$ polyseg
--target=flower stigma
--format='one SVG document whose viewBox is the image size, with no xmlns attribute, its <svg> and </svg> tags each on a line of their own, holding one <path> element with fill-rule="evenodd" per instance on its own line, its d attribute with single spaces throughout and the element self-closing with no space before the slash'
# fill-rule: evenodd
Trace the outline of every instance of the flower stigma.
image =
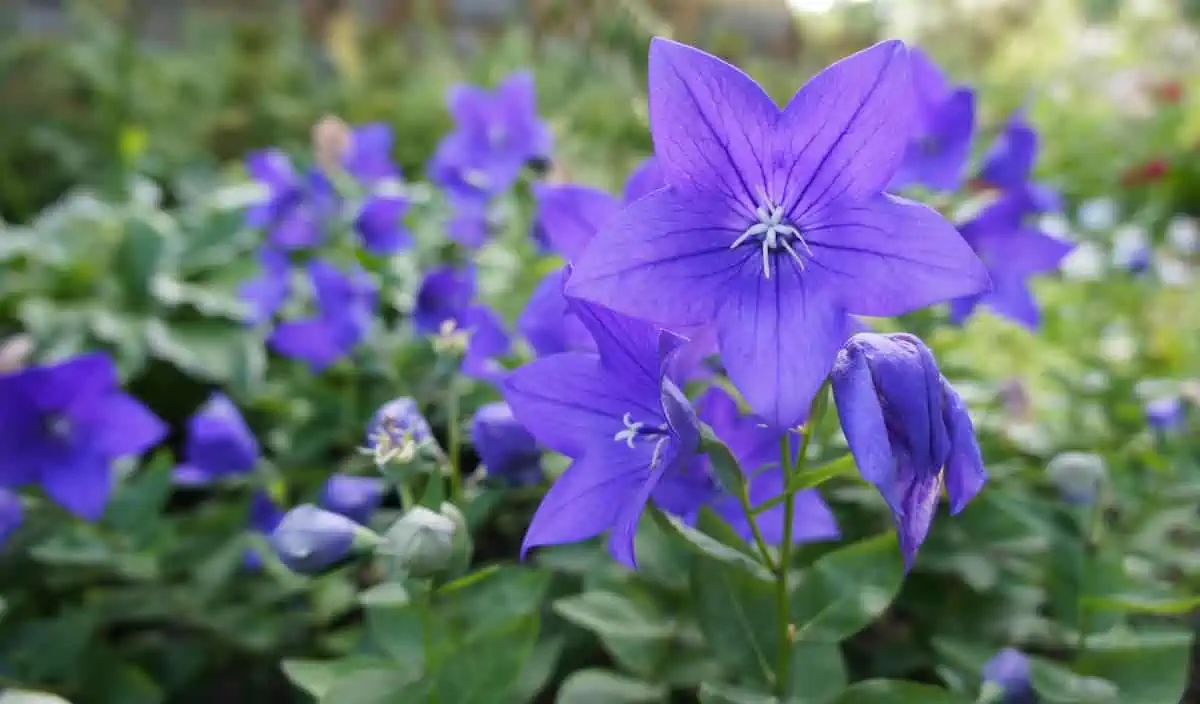
<svg viewBox="0 0 1200 704">
<path fill-rule="evenodd" d="M 785 219 L 784 207 L 775 205 L 760 186 L 758 193 L 761 204 L 754 210 L 758 221 L 751 225 L 730 245 L 730 249 L 735 249 L 751 238 L 758 238 L 761 244 L 763 271 L 765 278 L 770 279 L 770 254 L 781 247 L 796 261 L 802 271 L 806 268 L 804 260 L 792 245 L 791 238 L 798 242 L 808 256 L 812 257 L 813 253 L 799 230 Z"/>
</svg>

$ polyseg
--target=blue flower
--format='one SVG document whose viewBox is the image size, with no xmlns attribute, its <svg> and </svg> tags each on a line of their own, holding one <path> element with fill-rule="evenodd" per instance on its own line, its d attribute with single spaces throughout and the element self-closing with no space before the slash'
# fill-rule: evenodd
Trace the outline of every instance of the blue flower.
<svg viewBox="0 0 1200 704">
<path fill-rule="evenodd" d="M 316 168 L 303 173 L 297 172 L 286 154 L 276 148 L 253 153 L 247 158 L 246 167 L 252 178 L 267 189 L 267 197 L 265 201 L 253 207 L 247 212 L 246 221 L 250 227 L 267 229 L 270 245 L 283 250 L 289 250 L 313 247 L 324 241 L 328 222 L 336 216 L 340 207 L 337 194 L 329 180 Z"/>
<path fill-rule="evenodd" d="M 1013 648 L 1004 648 L 986 663 L 983 668 L 983 681 L 999 688 L 1003 693 L 1002 704 L 1033 704 L 1037 698 L 1032 686 L 1030 661 L 1022 652 Z"/>
<path fill-rule="evenodd" d="M 801 423 L 851 329 L 851 315 L 890 316 L 988 289 L 988 278 L 981 263 L 948 221 L 926 206 L 882 193 L 901 163 L 910 130 L 913 101 L 907 48 L 899 41 L 884 42 L 834 64 L 813 78 L 781 110 L 750 77 L 718 58 L 659 37 L 651 43 L 649 74 L 650 120 L 656 156 L 667 185 L 629 204 L 590 241 L 567 282 L 566 293 L 673 330 L 715 324 L 725 369 L 756 415 L 779 429 Z"/>
<path fill-rule="evenodd" d="M 697 483 L 691 463 L 699 444 L 699 426 L 685 396 L 664 374 L 664 366 L 679 342 L 676 336 L 594 305 L 572 300 L 573 308 L 597 342 L 598 353 L 569 352 L 540 358 L 511 373 L 504 383 L 505 397 L 518 421 L 544 446 L 573 458 L 573 463 L 550 488 L 534 516 L 521 548 L 523 556 L 532 547 L 581 541 L 611 529 L 608 546 L 615 559 L 629 566 L 635 566 L 634 537 L 644 506 L 652 499 L 667 511 L 687 516 L 712 496 L 707 480 L 701 493 L 692 489 Z"/>
<path fill-rule="evenodd" d="M 318 373 L 349 354 L 365 337 L 370 327 L 378 300 L 376 286 L 364 271 L 355 266 L 347 272 L 339 271 L 333 264 L 315 259 L 308 267 L 315 294 L 316 314 L 310 317 L 281 323 L 269 337 L 269 344 L 278 354 L 306 362 L 314 373 Z"/>
<path fill-rule="evenodd" d="M 429 271 L 423 278 L 416 295 L 415 305 L 412 315 L 414 326 L 418 332 L 426 335 L 438 333 L 446 321 L 453 321 L 457 324 L 475 297 L 475 278 L 473 269 L 446 266 Z"/>
<path fill-rule="evenodd" d="M 231 476 L 247 474 L 255 468 L 259 455 L 259 444 L 236 407 L 223 393 L 213 394 L 188 422 L 188 433 L 184 451 L 184 462 L 175 469 L 174 478 L 178 483 L 193 485 L 205 484 Z"/>
<path fill-rule="evenodd" d="M 698 415 L 730 449 L 749 480 L 748 494 L 752 507 L 780 496 L 786 484 L 785 475 L 779 464 L 781 434 L 753 417 L 741 414 L 734 399 L 720 387 L 712 387 L 698 402 Z M 818 492 L 812 488 L 794 493 L 792 536 L 794 543 L 816 542 L 836 539 L 841 536 L 835 518 Z M 753 538 L 752 530 L 738 498 L 723 494 L 713 502 L 713 509 L 747 541 Z M 780 505 L 762 512 L 755 519 L 764 538 L 769 544 L 778 545 L 783 542 L 785 509 Z M 705 457 L 701 461 L 710 475 L 709 460 Z"/>
<path fill-rule="evenodd" d="M 460 369 L 466 376 L 492 382 L 498 381 L 508 372 L 498 360 L 511 351 L 511 340 L 499 315 L 485 305 L 477 304 L 467 309 L 458 324 L 467 335 L 467 345 Z"/>
<path fill-rule="evenodd" d="M 953 191 L 961 186 L 965 167 L 969 158 L 975 117 L 975 93 L 967 87 L 952 89 L 946 77 L 923 50 L 915 47 L 910 50 L 911 69 L 917 104 L 914 135 L 905 153 L 904 160 L 890 185 L 890 189 L 900 189 L 912 184 L 919 184 L 935 191 Z"/>
<path fill-rule="evenodd" d="M 4 545 L 12 534 L 19 528 L 23 521 L 23 509 L 20 495 L 7 489 L 0 488 L 0 548 Z"/>
<path fill-rule="evenodd" d="M 1031 178 L 1039 144 L 1037 132 L 1026 120 L 1023 111 L 1017 111 L 1010 117 L 1001 133 L 985 155 L 979 178 L 985 183 L 1022 199 L 1030 210 L 1037 212 L 1047 212 L 1059 210 L 1062 206 L 1059 194 L 1051 188 L 1032 182 Z"/>
<path fill-rule="evenodd" d="M 356 476 L 337 473 L 330 476 L 323 488 L 319 502 L 321 507 L 365 525 L 381 504 L 386 485 L 382 479 L 377 477 Z"/>
<path fill-rule="evenodd" d="M 148 408 L 120 390 L 116 367 L 105 353 L 89 353 L 60 363 L 32 367 L 0 376 L 0 487 L 14 488 L 39 483 L 50 498 L 79 517 L 95 521 L 102 515 L 112 489 L 111 462 L 117 458 L 141 454 L 159 442 L 166 433 L 166 426 Z"/>
<path fill-rule="evenodd" d="M 434 442 L 432 431 L 427 421 L 421 413 L 417 402 L 410 397 L 398 397 L 378 408 L 366 430 L 366 449 L 375 456 L 377 463 L 382 464 L 398 457 L 411 459 L 419 447 Z"/>
<path fill-rule="evenodd" d="M 930 350 L 913 335 L 861 333 L 852 337 L 838 356 L 831 378 L 834 397 L 845 436 L 863 479 L 876 486 L 892 512 L 903 556 L 909 568 L 930 527 L 944 484 L 949 496 L 951 513 L 957 515 L 982 488 L 987 478 L 970 417 L 959 395 L 941 375 Z"/>
<path fill-rule="evenodd" d="M 536 484 L 542 479 L 541 450 L 535 438 L 515 418 L 510 407 L 501 401 L 482 405 L 474 415 L 471 427 L 472 440 L 481 462 L 486 469 L 487 475 L 515 485 Z"/>
<path fill-rule="evenodd" d="M 979 304 L 986 305 L 998 314 L 1015 321 L 1032 330 L 1038 327 L 1040 320 L 1039 310 L 1028 285 L 1028 278 L 1054 271 L 1074 247 L 1072 243 L 1056 238 L 1024 224 L 1025 217 L 1029 212 L 1028 203 L 1023 197 L 1005 194 L 960 228 L 960 233 L 984 263 L 994 287 L 988 292 L 958 299 L 951 303 L 951 320 L 959 325 L 966 320 Z"/>
<path fill-rule="evenodd" d="M 362 239 L 364 248 L 373 253 L 386 255 L 411 246 L 411 237 L 402 224 L 402 219 L 408 209 L 409 203 L 403 192 L 402 175 L 389 156 L 394 142 L 390 127 L 381 123 L 372 123 L 358 127 L 353 131 L 349 149 L 344 159 L 344 168 L 367 190 L 366 195 L 354 217 L 354 227 Z"/>
<path fill-rule="evenodd" d="M 1177 430 L 1183 425 L 1185 418 L 1185 408 L 1182 398 L 1177 395 L 1169 395 L 1149 400 L 1145 405 L 1145 414 L 1148 424 L 1154 429 L 1160 431 L 1168 431 Z"/>
<path fill-rule="evenodd" d="M 258 276 L 242 284 L 239 289 L 239 296 L 250 308 L 245 322 L 253 325 L 259 325 L 269 322 L 287 301 L 290 295 L 290 262 L 287 253 L 271 247 L 263 247 L 259 253 L 262 270 Z"/>
<path fill-rule="evenodd" d="M 310 504 L 303 504 L 288 511 L 270 534 L 269 543 L 276 554 L 289 569 L 300 574 L 317 574 L 337 564 L 350 556 L 357 536 L 362 529 L 358 524 L 343 515 L 322 509 Z"/>
</svg>

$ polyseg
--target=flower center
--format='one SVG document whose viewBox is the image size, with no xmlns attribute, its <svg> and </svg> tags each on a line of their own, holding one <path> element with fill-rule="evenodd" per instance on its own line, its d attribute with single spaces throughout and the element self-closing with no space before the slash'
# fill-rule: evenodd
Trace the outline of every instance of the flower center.
<svg viewBox="0 0 1200 704">
<path fill-rule="evenodd" d="M 634 448 L 634 440 L 641 438 L 647 438 L 667 435 L 666 427 L 646 427 L 646 423 L 634 421 L 631 413 L 625 413 L 622 418 L 624 428 L 613 435 L 614 442 L 624 442 L 630 449 Z"/>
<path fill-rule="evenodd" d="M 799 244 L 810 258 L 814 255 L 800 231 L 787 220 L 783 207 L 775 205 L 760 188 L 759 192 L 760 204 L 754 212 L 758 220 L 752 224 L 730 245 L 730 249 L 736 248 L 752 239 L 757 239 L 761 250 L 764 277 L 770 279 L 771 255 L 781 248 L 796 261 L 801 270 L 805 270 L 805 262 L 793 246 L 793 241 Z"/>
<path fill-rule="evenodd" d="M 44 418 L 43 422 L 45 431 L 49 437 L 55 440 L 63 442 L 70 440 L 72 433 L 72 424 L 68 418 L 60 414 L 51 414 Z"/>
</svg>

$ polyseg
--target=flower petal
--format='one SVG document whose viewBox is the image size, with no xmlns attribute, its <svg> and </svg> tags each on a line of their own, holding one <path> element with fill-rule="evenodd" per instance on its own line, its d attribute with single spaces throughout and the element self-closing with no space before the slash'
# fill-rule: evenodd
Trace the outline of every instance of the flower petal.
<svg viewBox="0 0 1200 704">
<path fill-rule="evenodd" d="M 81 518 L 94 521 L 101 517 L 112 491 L 112 477 L 109 462 L 97 453 L 77 451 L 63 454 L 54 461 L 44 461 L 41 472 L 41 481 L 47 495 L 58 504 Z"/>
<path fill-rule="evenodd" d="M 911 467 L 901 466 L 899 474 L 899 483 L 901 487 L 901 512 L 896 512 L 893 508 L 893 518 L 896 526 L 899 544 L 907 569 L 911 569 L 917 552 L 927 536 L 937 509 L 942 489 L 943 477 L 940 472 L 931 474 L 914 471 Z"/>
<path fill-rule="evenodd" d="M 295 184 L 298 180 L 298 175 L 286 153 L 278 149 L 271 149 L 251 153 L 246 160 L 246 170 L 253 179 L 267 185 L 272 191 L 281 190 Z"/>
<path fill-rule="evenodd" d="M 776 166 L 772 171 L 769 191 L 788 211 L 792 222 L 803 220 L 806 214 L 839 202 L 852 203 L 881 193 L 901 164 L 908 142 L 915 111 L 907 48 L 900 40 L 882 42 L 836 62 L 809 81 L 789 102 L 777 127 Z"/>
<path fill-rule="evenodd" d="M 1029 179 L 1038 148 L 1038 134 L 1026 121 L 1022 113 L 1018 112 L 1011 117 L 1004 130 L 991 147 L 984 158 L 985 162 L 981 170 L 981 179 L 991 185 L 1005 189 L 1018 189 Z"/>
<path fill-rule="evenodd" d="M 637 383 L 652 386 L 657 385 L 662 376 L 661 364 L 684 340 L 669 333 L 664 334 L 660 329 L 645 321 L 622 315 L 608 308 L 579 299 L 568 298 L 569 310 L 576 315 L 589 332 L 596 345 L 603 365 L 616 377 L 637 379 Z"/>
<path fill-rule="evenodd" d="M 397 179 L 400 175 L 399 169 L 392 163 L 390 156 L 393 146 L 393 136 L 390 126 L 385 123 L 377 122 L 363 125 L 354 129 L 349 151 L 344 160 L 344 165 L 347 171 L 361 182 L 369 184 L 391 179 Z"/>
<path fill-rule="evenodd" d="M 339 331 L 323 318 L 310 318 L 282 323 L 273 331 L 268 340 L 269 346 L 282 356 L 306 362 L 314 373 L 319 373 L 345 355 L 347 351 Z"/>
<path fill-rule="evenodd" d="M 565 353 L 536 360 L 510 373 L 504 381 L 504 395 L 517 419 L 545 446 L 568 456 L 577 457 L 598 438 L 607 442 L 618 432 L 625 428 L 622 418 L 628 412 L 639 422 L 662 422 L 658 387 L 615 377 L 602 366 L 598 356 L 584 353 Z"/>
<path fill-rule="evenodd" d="M 839 353 L 831 381 L 835 404 L 842 430 L 861 476 L 876 487 L 894 512 L 900 508 L 900 496 L 896 473 L 896 460 L 891 448 L 882 408 L 864 349 L 857 346 L 848 346 Z"/>
<path fill-rule="evenodd" d="M 729 249 L 744 228 L 720 199 L 687 197 L 670 187 L 654 192 L 628 206 L 594 237 L 574 267 L 566 286 L 566 294 L 605 306 L 620 313 L 668 327 L 700 325 L 710 323 L 730 284 L 741 276 L 749 248 Z"/>
<path fill-rule="evenodd" d="M 499 316 L 486 306 L 476 305 L 467 310 L 463 317 L 462 326 L 469 334 L 467 348 L 462 364 L 463 372 L 470 377 L 494 381 L 499 379 L 506 371 L 497 358 L 508 354 L 510 347 L 510 339 Z"/>
<path fill-rule="evenodd" d="M 1063 260 L 1074 248 L 1075 244 L 1043 233 L 1033 228 L 1023 227 L 1011 231 L 989 233 L 978 237 L 976 247 L 991 269 L 993 279 L 1012 278 L 1024 278 L 1057 270 Z"/>
<path fill-rule="evenodd" d="M 627 179 L 623 193 L 623 202 L 628 204 L 654 191 L 665 187 L 666 183 L 661 166 L 656 158 L 652 156 L 643 161 L 630 175 Z"/>
<path fill-rule="evenodd" d="M 646 474 L 631 497 L 625 499 L 615 517 L 613 527 L 608 539 L 608 550 L 617 562 L 631 569 L 637 569 L 637 564 L 634 545 L 637 529 L 642 515 L 648 502 L 667 470 L 667 464 L 661 461 L 657 468 L 646 470 Z"/>
<path fill-rule="evenodd" d="M 986 483 L 987 475 L 976 437 L 974 427 L 960 396 L 943 378 L 943 418 L 950 437 L 951 447 L 944 470 L 944 479 L 947 493 L 949 497 L 951 514 L 958 514 Z"/>
<path fill-rule="evenodd" d="M 838 350 L 849 335 L 849 320 L 840 303 L 829 297 L 824 289 L 812 285 L 790 264 L 776 268 L 776 274 L 769 279 L 758 275 L 729 291 L 727 300 L 718 313 L 717 320 L 721 356 L 730 377 L 753 411 L 776 429 L 789 428 L 803 421 L 814 396 L 831 369 Z"/>
<path fill-rule="evenodd" d="M 412 245 L 411 237 L 402 224 L 401 219 L 407 209 L 408 204 L 405 200 L 393 197 L 372 197 L 364 203 L 355 220 L 354 226 L 362 238 L 365 250 L 375 254 L 384 255 L 393 253 Z"/>
<path fill-rule="evenodd" d="M 640 446 L 632 450 L 623 444 L 610 443 L 605 445 L 597 445 L 576 461 L 552 484 L 535 513 L 522 544 L 521 553 L 523 558 L 532 547 L 574 542 L 590 538 L 612 527 L 628 502 L 635 497 L 648 479 L 650 454 Z"/>
<path fill-rule="evenodd" d="M 598 189 L 575 185 L 556 185 L 535 184 L 534 191 L 539 221 L 551 248 L 569 261 L 577 260 L 593 236 L 619 212 L 620 206 L 612 196 Z"/>
<path fill-rule="evenodd" d="M 980 301 L 997 314 L 1020 324 L 1030 330 L 1036 330 L 1040 323 L 1040 313 L 1037 303 L 1027 285 L 1022 279 L 999 279 L 994 290 L 983 297 Z"/>
<path fill-rule="evenodd" d="M 89 409 L 87 422 L 92 433 L 89 438 L 92 448 L 104 457 L 111 458 L 140 455 L 161 441 L 165 436 L 168 429 L 165 423 L 134 397 L 119 391 L 110 394 L 100 403 Z"/>
<path fill-rule="evenodd" d="M 765 166 L 770 158 L 772 132 L 779 115 L 779 108 L 754 80 L 739 69 L 716 57 L 684 44 L 657 37 L 651 41 L 648 72 L 650 125 L 656 154 L 667 183 L 678 188 L 722 195 L 729 203 L 741 203 L 751 214 L 759 204 L 758 188 L 765 185 Z"/>
<path fill-rule="evenodd" d="M 821 211 L 800 226 L 814 255 L 808 261 L 810 278 L 819 279 L 813 287 L 829 288 L 850 313 L 869 316 L 895 316 L 939 302 L 988 290 L 989 276 L 983 264 L 952 224 L 931 208 L 915 202 L 889 195 L 881 195 L 863 204 Z"/>
</svg>

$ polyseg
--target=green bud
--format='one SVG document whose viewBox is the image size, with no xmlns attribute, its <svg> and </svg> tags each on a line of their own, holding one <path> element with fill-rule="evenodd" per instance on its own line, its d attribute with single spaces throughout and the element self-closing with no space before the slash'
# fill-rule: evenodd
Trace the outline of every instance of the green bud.
<svg viewBox="0 0 1200 704">
<path fill-rule="evenodd" d="M 387 564 L 390 572 L 397 573 L 403 572 L 419 578 L 431 576 L 447 569 L 453 562 L 455 550 L 455 538 L 458 527 L 453 519 L 417 505 L 408 511 L 389 528 L 376 552 Z"/>
<path fill-rule="evenodd" d="M 440 514 L 454 522 L 455 530 L 452 546 L 451 571 L 457 574 L 466 572 L 469 568 L 473 550 L 473 546 L 468 525 L 465 517 L 456 505 L 444 501 L 440 507 Z"/>
</svg>

